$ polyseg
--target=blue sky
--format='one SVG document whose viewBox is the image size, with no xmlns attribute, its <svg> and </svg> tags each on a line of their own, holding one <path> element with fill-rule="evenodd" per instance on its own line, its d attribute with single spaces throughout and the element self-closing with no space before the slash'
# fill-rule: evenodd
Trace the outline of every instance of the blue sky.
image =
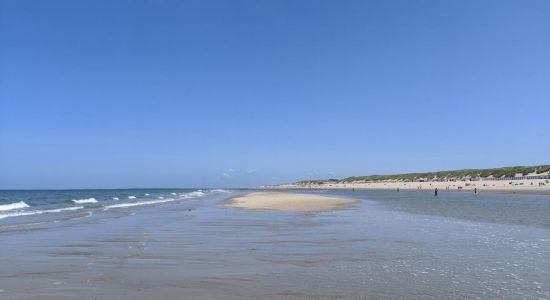
<svg viewBox="0 0 550 300">
<path fill-rule="evenodd" d="M 550 1 L 425 1 L 255 1 L 48 1 L 8 0 L 0 2 L 0 188 L 78 188 L 250 186 L 305 179 L 463 168 L 550 164 Z"/>
</svg>

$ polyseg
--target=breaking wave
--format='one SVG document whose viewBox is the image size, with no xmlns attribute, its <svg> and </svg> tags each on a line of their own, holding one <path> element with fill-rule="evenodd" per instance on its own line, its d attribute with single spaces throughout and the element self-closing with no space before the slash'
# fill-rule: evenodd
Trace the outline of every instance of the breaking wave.
<svg viewBox="0 0 550 300">
<path fill-rule="evenodd" d="M 201 197 L 207 194 L 205 194 L 205 193 L 199 190 L 200 191 L 194 191 L 184 195 L 181 197 L 185 199 L 192 198 Z"/>
<path fill-rule="evenodd" d="M 105 210 L 116 208 L 122 208 L 138 206 L 146 205 L 150 205 L 154 204 L 170 202 L 176 200 L 171 198 L 170 199 L 158 200 L 144 201 L 140 202 L 128 203 L 117 204 L 105 206 L 104 209 Z"/>
<path fill-rule="evenodd" d="M 179 200 L 202 197 L 208 193 L 201 190 L 197 190 L 189 193 L 182 194 L 177 198 L 165 198 L 161 196 L 158 197 L 158 200 L 153 200 L 125 203 L 115 204 L 104 206 L 103 209 L 106 210 L 117 208 L 125 208 L 138 206 L 158 204 L 176 201 Z M 135 196 L 129 196 L 128 199 L 135 199 Z M 174 193 L 169 193 L 172 194 L 178 194 Z"/>
<path fill-rule="evenodd" d="M 82 204 L 95 203 L 99 202 L 94 198 L 93 197 L 91 198 L 85 199 L 73 200 L 71 201 L 77 204 Z"/>
<path fill-rule="evenodd" d="M 18 209 L 28 208 L 29 206 L 29 205 L 22 201 L 18 202 L 9 204 L 0 205 L 0 211 L 6 211 Z"/>
<path fill-rule="evenodd" d="M 84 208 L 83 206 L 77 206 L 73 207 L 56 209 L 41 210 L 29 211 L 24 211 L 8 213 L 4 214 L 0 214 L 0 219 L 9 218 L 7 217 L 27 216 L 34 215 L 51 213 L 55 213 L 67 211 L 73 211 L 78 210 Z"/>
</svg>

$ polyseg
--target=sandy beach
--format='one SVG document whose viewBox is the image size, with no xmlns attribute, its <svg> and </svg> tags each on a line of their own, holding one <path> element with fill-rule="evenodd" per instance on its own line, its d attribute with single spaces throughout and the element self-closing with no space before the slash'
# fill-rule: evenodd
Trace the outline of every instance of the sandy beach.
<svg viewBox="0 0 550 300">
<path fill-rule="evenodd" d="M 441 191 L 448 190 L 455 190 L 472 191 L 476 188 L 478 192 L 487 191 L 498 191 L 516 193 L 541 193 L 546 194 L 550 193 L 550 184 L 545 180 L 484 180 L 482 181 L 452 181 L 442 182 L 438 181 L 416 182 L 368 182 L 346 183 L 331 183 L 329 182 L 321 184 L 285 184 L 263 187 L 270 189 L 353 189 L 376 190 L 432 190 L 436 188 Z"/>
<path fill-rule="evenodd" d="M 341 208 L 354 202 L 353 200 L 334 197 L 330 197 L 318 195 L 280 192 L 255 192 L 232 198 L 224 202 L 227 207 L 232 207 L 251 210 L 268 210 L 283 211 L 306 212 L 317 212 L 334 210 Z"/>
</svg>

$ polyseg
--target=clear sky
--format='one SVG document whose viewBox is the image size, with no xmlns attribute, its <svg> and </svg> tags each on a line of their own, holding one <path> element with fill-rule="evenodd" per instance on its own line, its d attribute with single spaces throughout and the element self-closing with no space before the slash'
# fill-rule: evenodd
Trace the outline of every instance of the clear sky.
<svg viewBox="0 0 550 300">
<path fill-rule="evenodd" d="M 159 0 L 79 1 L 5 0 L 0 3 L 0 188 L 71 188 L 248 186 L 318 178 L 463 168 L 476 168 L 550 163 L 550 0 L 374 1 L 262 1 L 179 1 Z"/>
</svg>

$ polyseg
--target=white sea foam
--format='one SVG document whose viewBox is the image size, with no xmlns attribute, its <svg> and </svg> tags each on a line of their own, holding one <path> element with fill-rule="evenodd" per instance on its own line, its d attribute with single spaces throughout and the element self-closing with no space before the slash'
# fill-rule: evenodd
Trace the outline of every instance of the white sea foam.
<svg viewBox="0 0 550 300">
<path fill-rule="evenodd" d="M 18 202 L 9 204 L 0 205 L 0 211 L 6 211 L 18 209 L 21 209 L 29 207 L 29 205 L 22 201 Z"/>
<path fill-rule="evenodd" d="M 165 198 L 161 196 L 158 196 L 158 200 L 140 201 L 141 202 L 125 203 L 115 204 L 106 206 L 102 209 L 107 210 L 117 208 L 125 208 L 146 205 L 150 205 L 170 202 L 178 200 L 194 198 L 205 196 L 208 193 L 202 190 L 201 190 L 197 190 L 189 193 L 181 193 L 179 198 Z M 132 196 L 128 196 L 129 199 L 134 199 L 137 197 Z M 169 193 L 172 195 L 179 195 L 176 193 Z M 222 190 L 218 190 L 218 192 L 226 192 Z"/>
<path fill-rule="evenodd" d="M 72 201 L 77 204 L 82 204 L 95 203 L 99 202 L 94 198 L 93 197 L 91 198 L 86 199 L 72 200 Z"/>
<path fill-rule="evenodd" d="M 118 197 L 114 197 L 111 199 L 115 200 L 119 200 L 119 198 Z"/>
<path fill-rule="evenodd" d="M 69 211 L 73 211 L 78 210 L 84 208 L 83 206 L 76 206 L 74 207 L 63 208 L 57 209 L 42 210 L 28 211 L 22 211 L 3 214 L 0 214 L 0 219 L 11 217 L 24 216 L 36 215 L 40 214 L 55 213 Z"/>
<path fill-rule="evenodd" d="M 192 198 L 201 197 L 207 194 L 205 193 L 200 190 L 197 191 L 194 191 L 189 193 L 186 195 L 184 196 L 187 198 Z"/>
<path fill-rule="evenodd" d="M 216 193 L 229 193 L 229 191 L 222 189 L 213 189 L 215 190 L 211 190 L 211 192 Z"/>
<path fill-rule="evenodd" d="M 145 196 L 149 196 L 151 194 L 145 193 Z"/>
<path fill-rule="evenodd" d="M 105 205 L 104 210 L 106 210 L 116 208 L 124 208 L 137 206 L 148 205 L 163 203 L 174 201 L 176 199 L 170 198 L 169 199 L 159 200 L 144 201 L 132 203 L 127 203 L 117 204 L 106 206 Z"/>
</svg>

